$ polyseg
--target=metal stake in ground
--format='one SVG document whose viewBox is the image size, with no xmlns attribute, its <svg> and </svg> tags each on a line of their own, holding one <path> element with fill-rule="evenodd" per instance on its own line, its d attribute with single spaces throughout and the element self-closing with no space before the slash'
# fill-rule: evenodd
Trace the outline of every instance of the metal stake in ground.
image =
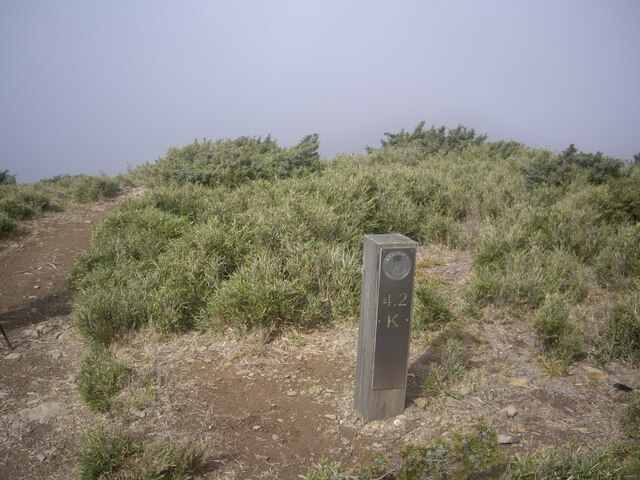
<svg viewBox="0 0 640 480">
<path fill-rule="evenodd" d="M 362 284 L 355 392 L 355 407 L 364 420 L 368 421 L 397 415 L 403 412 L 405 407 L 406 387 L 415 272 L 416 242 L 402 235 L 366 235 L 364 239 Z"/>
<path fill-rule="evenodd" d="M 14 348 L 10 342 L 8 337 L 5 332 L 1 324 L 0 325 L 0 330 L 6 342 L 9 349 L 9 350 L 13 350 Z"/>
</svg>

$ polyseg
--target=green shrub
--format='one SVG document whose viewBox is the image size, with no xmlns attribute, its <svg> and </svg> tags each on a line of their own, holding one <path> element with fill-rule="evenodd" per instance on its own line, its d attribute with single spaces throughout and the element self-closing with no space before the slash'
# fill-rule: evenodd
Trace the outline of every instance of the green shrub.
<svg viewBox="0 0 640 480">
<path fill-rule="evenodd" d="M 7 189 L 0 191 L 0 212 L 2 212 L 12 219 L 19 220 L 27 219 L 47 208 L 49 205 L 49 199 L 46 195 L 36 192 L 32 187 L 21 188 L 21 186 L 15 186 L 15 188 Z"/>
<path fill-rule="evenodd" d="M 482 135 L 476 136 L 475 129 L 467 129 L 464 125 L 459 125 L 454 129 L 446 130 L 446 127 L 442 126 L 436 129 L 434 125 L 428 130 L 424 130 L 425 121 L 421 121 L 415 128 L 411 134 L 402 129 L 399 133 L 391 133 L 385 132 L 386 139 L 381 139 L 381 143 L 382 147 L 405 147 L 413 145 L 419 146 L 425 154 L 429 155 L 434 154 L 440 151 L 461 151 L 465 148 L 471 145 L 481 145 L 486 139 L 488 135 Z M 367 147 L 367 151 L 371 154 L 374 150 L 371 147 Z"/>
<path fill-rule="evenodd" d="M 1 172 L 0 173 L 0 185 L 4 184 L 7 185 L 12 185 L 16 183 L 15 175 L 13 175 L 9 174 L 9 170 L 5 170 Z"/>
<path fill-rule="evenodd" d="M 634 442 L 638 445 L 640 451 L 640 385 L 639 383 L 631 393 L 629 402 L 624 411 L 622 416 L 621 423 L 626 435 Z"/>
<path fill-rule="evenodd" d="M 15 221 L 8 215 L 4 212 L 0 212 L 0 239 L 6 238 L 8 236 L 16 229 L 17 225 Z"/>
<path fill-rule="evenodd" d="M 429 373 L 425 376 L 422 389 L 425 395 L 433 397 L 437 397 L 444 393 L 448 392 L 454 385 L 464 377 L 466 371 L 462 361 L 463 349 L 460 343 L 457 339 L 447 339 L 440 352 L 440 362 L 432 364 Z"/>
<path fill-rule="evenodd" d="M 106 353 L 94 351 L 83 360 L 77 382 L 77 387 L 83 399 L 90 409 L 97 411 L 104 412 L 109 410 L 111 406 L 110 402 L 111 398 L 124 388 L 127 382 L 135 375 L 133 371 L 123 363 L 115 360 Z"/>
<path fill-rule="evenodd" d="M 600 199 L 599 204 L 600 209 L 607 220 L 614 222 L 640 222 L 640 176 L 625 176 L 625 177 L 613 180 L 608 183 L 607 195 Z"/>
<path fill-rule="evenodd" d="M 412 328 L 416 331 L 431 331 L 438 330 L 451 321 L 454 317 L 453 313 L 446 299 L 440 292 L 443 287 L 439 283 L 429 279 L 418 279 L 414 293 L 415 305 Z"/>
<path fill-rule="evenodd" d="M 457 434 L 451 444 L 440 440 L 429 444 L 408 445 L 400 449 L 398 453 L 400 459 L 397 465 L 392 464 L 385 455 L 379 454 L 350 470 L 340 466 L 340 464 L 323 461 L 309 469 L 306 478 L 316 480 L 325 480 L 343 478 L 355 478 L 365 480 L 386 479 L 393 480 L 450 479 L 485 478 L 492 467 L 500 466 L 503 462 L 503 457 L 499 451 L 496 433 L 482 422 L 471 427 L 471 432 L 466 434 Z"/>
<path fill-rule="evenodd" d="M 514 255 L 503 256 L 499 262 L 488 263 L 486 256 L 481 257 L 482 264 L 478 265 L 474 271 L 474 277 L 469 290 L 471 300 L 478 306 L 493 304 L 501 305 L 510 304 L 535 309 L 542 303 L 547 295 L 556 293 L 560 294 L 570 302 L 580 302 L 586 298 L 588 291 L 588 276 L 586 267 L 576 257 L 561 250 L 545 251 L 531 249 L 516 251 Z"/>
<path fill-rule="evenodd" d="M 590 153 L 579 152 L 572 143 L 567 149 L 557 156 L 546 154 L 538 158 L 530 165 L 522 170 L 527 182 L 532 185 L 543 184 L 554 186 L 559 186 L 568 184 L 582 176 L 591 184 L 602 184 L 612 179 L 616 179 L 624 174 L 624 161 L 605 156 L 600 152 L 594 154 Z"/>
<path fill-rule="evenodd" d="M 622 444 L 611 449 L 599 451 L 592 449 L 581 448 L 568 450 L 544 450 L 534 455 L 528 455 L 513 463 L 501 478 L 505 480 L 523 480 L 527 479 L 546 480 L 566 479 L 585 480 L 624 480 L 636 478 L 640 475 L 640 449 L 634 444 Z"/>
<path fill-rule="evenodd" d="M 630 224 L 625 223 L 619 226 L 617 230 L 608 237 L 603 247 L 594 260 L 594 264 L 598 282 L 603 287 L 618 289 L 624 289 L 628 287 L 634 287 L 640 275 L 640 223 Z"/>
<path fill-rule="evenodd" d="M 139 444 L 120 430 L 115 428 L 100 428 L 86 433 L 83 439 L 84 447 L 76 453 L 80 469 L 80 480 L 94 480 L 112 478 L 117 474 L 127 459 L 138 452 L 141 448 Z"/>
<path fill-rule="evenodd" d="M 207 186 L 221 186 L 236 187 L 249 181 L 261 179 L 286 178 L 323 169 L 318 154 L 319 143 L 318 134 L 305 136 L 296 146 L 288 148 L 278 147 L 276 142 L 269 136 L 265 139 L 248 137 L 240 137 L 234 140 L 223 140 L 213 141 L 205 139 L 201 142 L 197 141 L 182 148 L 170 148 L 165 158 L 159 160 L 151 169 L 151 175 L 163 183 L 188 183 Z"/>
<path fill-rule="evenodd" d="M 119 188 L 118 182 L 104 175 L 96 176 L 89 176 L 83 175 L 74 180 L 72 191 L 73 199 L 80 203 L 90 203 L 98 201 L 101 198 L 106 198 L 114 196 L 118 192 Z"/>
<path fill-rule="evenodd" d="M 193 446 L 174 446 L 156 442 L 141 441 L 117 428 L 111 427 L 104 427 L 87 432 L 83 438 L 83 446 L 76 454 L 79 463 L 81 480 L 116 480 L 157 479 L 176 480 L 190 478 L 203 465 L 205 457 L 205 447 L 201 444 Z"/>
<path fill-rule="evenodd" d="M 552 294 L 547 297 L 542 305 L 535 314 L 534 325 L 538 334 L 541 344 L 546 355 L 552 358 L 560 360 L 564 365 L 569 365 L 583 355 L 583 349 L 578 330 L 570 318 L 570 310 L 564 299 L 560 295 Z"/>
<path fill-rule="evenodd" d="M 617 358 L 623 359 L 632 363 L 637 364 L 640 358 L 640 300 L 637 292 L 630 292 L 617 300 L 611 308 L 603 334 L 603 348 L 606 352 L 608 359 Z"/>
</svg>

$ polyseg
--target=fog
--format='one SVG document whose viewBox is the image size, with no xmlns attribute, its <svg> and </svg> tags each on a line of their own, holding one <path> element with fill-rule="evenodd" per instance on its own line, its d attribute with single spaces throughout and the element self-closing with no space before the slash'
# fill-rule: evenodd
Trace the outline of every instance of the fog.
<svg viewBox="0 0 640 480">
<path fill-rule="evenodd" d="M 0 3 L 0 171 L 7 169 L 22 183 L 66 173 L 125 173 L 128 167 L 157 160 L 172 146 L 182 146 L 204 137 L 211 139 L 272 135 L 281 146 L 295 144 L 306 134 L 319 132 L 322 157 L 329 158 L 340 152 L 362 153 L 366 145 L 377 146 L 385 131 L 412 129 L 420 122 L 453 128 L 460 124 L 489 135 L 489 140 L 508 139 L 560 151 L 572 143 L 585 152 L 601 151 L 627 160 L 640 151 L 638 116 L 640 109 L 640 1 L 562 1 L 276 1 L 6 1 Z"/>
</svg>

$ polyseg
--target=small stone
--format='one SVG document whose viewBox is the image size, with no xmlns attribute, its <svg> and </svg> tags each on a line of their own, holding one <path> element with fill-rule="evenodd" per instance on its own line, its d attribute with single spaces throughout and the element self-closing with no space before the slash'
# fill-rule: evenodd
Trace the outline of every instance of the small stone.
<svg viewBox="0 0 640 480">
<path fill-rule="evenodd" d="M 514 444 L 519 443 L 520 440 L 518 436 L 501 434 L 502 435 L 498 435 L 497 439 L 499 444 Z"/>
<path fill-rule="evenodd" d="M 9 360 L 18 360 L 21 358 L 21 354 L 17 352 L 13 352 L 15 353 L 11 353 L 4 357 L 4 359 Z"/>
<path fill-rule="evenodd" d="M 30 300 L 37 300 L 39 297 L 35 295 L 31 295 L 27 298 Z"/>
<path fill-rule="evenodd" d="M 337 420 L 337 416 L 333 414 L 325 414 L 324 417 L 330 420 Z"/>
<path fill-rule="evenodd" d="M 288 391 L 287 394 L 288 397 L 293 397 L 297 395 L 297 392 L 295 391 Z"/>
<path fill-rule="evenodd" d="M 521 387 L 527 387 L 529 383 L 527 379 L 514 377 L 510 379 L 510 382 L 512 386 Z"/>
<path fill-rule="evenodd" d="M 302 361 L 303 358 L 302 355 L 297 355 L 296 358 L 297 360 Z"/>
<path fill-rule="evenodd" d="M 35 290 L 41 289 L 40 288 L 40 286 L 38 285 L 36 285 L 32 288 Z"/>
<path fill-rule="evenodd" d="M 255 425 L 252 427 L 253 431 L 257 431 L 261 430 L 262 426 L 258 425 Z"/>
<path fill-rule="evenodd" d="M 49 353 L 50 357 L 55 360 L 59 359 L 63 356 L 62 352 L 55 350 L 50 352 Z"/>
<path fill-rule="evenodd" d="M 500 410 L 500 414 L 501 413 L 505 415 L 509 418 L 513 418 L 517 415 L 518 411 L 514 405 L 510 405 Z"/>
<path fill-rule="evenodd" d="M 245 376 L 250 374 L 251 373 L 250 370 L 239 370 L 237 373 L 237 375 L 241 376 Z"/>
<path fill-rule="evenodd" d="M 585 366 L 583 367 L 589 377 L 596 380 L 601 380 L 607 375 L 601 370 L 593 367 Z"/>
<path fill-rule="evenodd" d="M 396 427 L 400 427 L 405 425 L 406 421 L 406 417 L 400 416 L 398 418 L 394 419 L 393 423 Z"/>
<path fill-rule="evenodd" d="M 279 440 L 279 436 L 275 434 L 271 434 L 273 435 L 271 437 L 273 441 L 277 441 Z"/>
<path fill-rule="evenodd" d="M 428 399 L 424 397 L 419 397 L 415 399 L 414 402 L 417 407 L 421 409 L 425 409 L 428 404 Z"/>
<path fill-rule="evenodd" d="M 41 453 L 36 455 L 36 459 L 40 462 L 43 462 L 47 457 L 47 456 Z"/>
<path fill-rule="evenodd" d="M 67 415 L 69 413 L 65 406 L 60 402 L 46 402 L 34 408 L 21 411 L 21 415 L 29 421 L 36 421 L 41 424 L 46 423 L 51 419 Z"/>
</svg>

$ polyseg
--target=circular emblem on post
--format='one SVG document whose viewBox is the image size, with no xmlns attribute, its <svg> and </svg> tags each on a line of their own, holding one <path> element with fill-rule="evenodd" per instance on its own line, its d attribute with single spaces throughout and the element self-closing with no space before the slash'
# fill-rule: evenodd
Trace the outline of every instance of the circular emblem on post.
<svg viewBox="0 0 640 480">
<path fill-rule="evenodd" d="M 400 250 L 388 252 L 382 262 L 382 269 L 385 275 L 390 279 L 396 281 L 404 279 L 411 271 L 411 260 L 407 254 Z"/>
</svg>

